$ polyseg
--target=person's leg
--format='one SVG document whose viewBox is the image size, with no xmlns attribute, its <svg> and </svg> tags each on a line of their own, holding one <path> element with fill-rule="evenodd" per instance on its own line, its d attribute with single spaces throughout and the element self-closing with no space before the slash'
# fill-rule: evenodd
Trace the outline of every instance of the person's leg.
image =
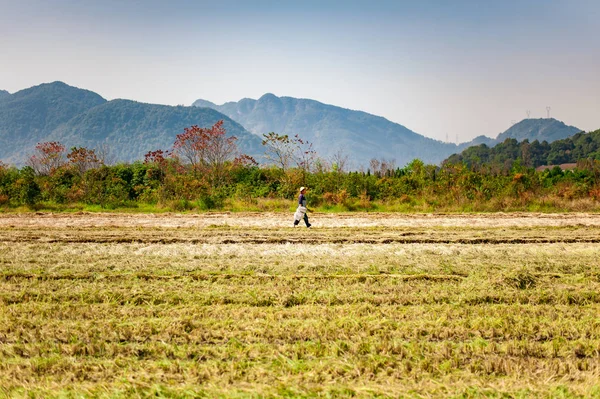
<svg viewBox="0 0 600 399">
<path fill-rule="evenodd" d="M 306 226 L 306 227 L 310 227 L 311 225 L 308 220 L 308 217 L 306 213 L 304 215 L 304 219 Z"/>
</svg>

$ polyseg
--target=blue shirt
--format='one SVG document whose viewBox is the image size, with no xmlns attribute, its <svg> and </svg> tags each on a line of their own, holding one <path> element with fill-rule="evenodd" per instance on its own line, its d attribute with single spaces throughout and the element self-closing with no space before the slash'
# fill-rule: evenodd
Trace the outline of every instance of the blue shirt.
<svg viewBox="0 0 600 399">
<path fill-rule="evenodd" d="M 305 194 L 300 194 L 300 195 L 298 199 L 298 204 L 301 206 L 306 207 L 306 205 L 307 201 L 305 196 L 303 195 Z"/>
</svg>

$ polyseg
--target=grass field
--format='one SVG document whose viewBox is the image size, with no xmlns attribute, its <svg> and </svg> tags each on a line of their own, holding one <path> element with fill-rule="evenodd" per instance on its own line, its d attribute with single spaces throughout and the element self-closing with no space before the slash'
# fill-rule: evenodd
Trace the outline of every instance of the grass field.
<svg viewBox="0 0 600 399">
<path fill-rule="evenodd" d="M 162 215 L 86 214 L 0 214 L 0 396 L 13 397 L 517 397 L 600 397 L 600 214 L 399 215 L 395 214 L 311 214 L 312 229 L 290 227 L 291 215 L 272 213 Z"/>
</svg>

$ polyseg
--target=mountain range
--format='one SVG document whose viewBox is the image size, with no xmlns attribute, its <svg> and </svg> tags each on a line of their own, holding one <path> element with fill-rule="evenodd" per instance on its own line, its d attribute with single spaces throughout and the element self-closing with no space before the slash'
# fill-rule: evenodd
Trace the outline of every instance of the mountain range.
<svg viewBox="0 0 600 399">
<path fill-rule="evenodd" d="M 581 130 L 552 119 L 526 119 L 516 124 L 495 139 L 481 136 L 468 143 L 456 144 L 446 143 L 422 136 L 401 125 L 379 116 L 326 104 L 314 100 L 283 97 L 267 94 L 257 99 L 245 99 L 220 105 L 204 100 L 197 100 L 191 107 L 148 104 L 122 99 L 108 101 L 94 92 L 73 87 L 61 82 L 54 82 L 32 87 L 12 94 L 0 89 L 0 160 L 20 166 L 34 150 L 37 143 L 48 141 L 59 141 L 67 147 L 80 146 L 91 148 L 108 147 L 113 160 L 129 162 L 142 159 L 147 151 L 171 149 L 177 134 L 182 133 L 184 128 L 196 125 L 207 127 L 222 119 L 229 135 L 237 136 L 240 151 L 261 160 L 264 149 L 261 143 L 263 133 L 274 132 L 292 136 L 296 134 L 312 143 L 319 156 L 326 159 L 341 151 L 347 157 L 352 168 L 368 167 L 371 158 L 393 160 L 401 167 L 417 157 L 427 163 L 438 163 L 469 146 L 484 143 L 491 147 L 507 138 L 553 141 L 573 135 Z"/>
<path fill-rule="evenodd" d="M 395 160 L 397 165 L 402 166 L 417 157 L 427 163 L 439 163 L 451 155 L 471 146 L 482 144 L 493 146 L 509 138 L 549 141 L 565 138 L 581 131 L 554 119 L 526 119 L 514 125 L 495 139 L 484 136 L 480 136 L 469 142 L 457 145 L 443 142 L 422 136 L 399 124 L 378 116 L 321 103 L 315 100 L 286 97 L 278 97 L 272 94 L 265 94 L 257 100 L 246 98 L 236 102 L 230 102 L 220 105 L 201 99 L 194 102 L 193 106 L 213 108 L 239 122 L 251 132 L 260 135 L 273 131 L 282 134 L 293 135 L 297 134 L 312 143 L 318 154 L 326 158 L 332 156 L 340 149 L 347 154 L 354 163 L 354 167 L 368 165 L 371 158 Z"/>
<path fill-rule="evenodd" d="M 288 97 L 278 97 L 272 94 L 266 94 L 256 100 L 246 98 L 236 102 L 229 102 L 219 106 L 211 102 L 201 99 L 194 102 L 194 106 L 212 108 L 236 120 L 253 133 L 260 135 L 271 132 L 292 136 L 297 135 L 313 144 L 314 148 L 321 157 L 330 158 L 340 150 L 348 156 L 351 164 L 356 167 L 368 165 L 371 158 L 393 160 L 401 166 L 418 157 L 427 163 L 438 163 L 459 149 L 457 145 L 443 142 L 422 136 L 401 125 L 379 116 L 326 104 L 313 100 Z"/>
<path fill-rule="evenodd" d="M 54 82 L 37 86 L 9 95 L 3 95 L 0 99 L 0 159 L 7 163 L 23 165 L 29 155 L 33 153 L 37 143 L 49 141 L 59 141 L 68 148 L 75 146 L 94 148 L 106 145 L 110 152 L 110 156 L 116 160 L 129 162 L 143 159 L 146 152 L 161 149 L 171 149 L 177 134 L 183 133 L 184 128 L 194 125 L 209 127 L 219 120 L 224 120 L 224 126 L 228 135 L 236 136 L 238 147 L 242 152 L 259 157 L 263 149 L 260 138 L 246 131 L 241 125 L 215 110 L 204 108 L 147 104 L 126 100 L 116 100 L 108 101 L 95 93 L 70 86 L 60 82 Z"/>
</svg>

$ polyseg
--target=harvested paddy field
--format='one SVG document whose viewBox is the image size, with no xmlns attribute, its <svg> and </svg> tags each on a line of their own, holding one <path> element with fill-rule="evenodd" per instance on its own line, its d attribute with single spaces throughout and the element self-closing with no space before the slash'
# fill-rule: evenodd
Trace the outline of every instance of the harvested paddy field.
<svg viewBox="0 0 600 399">
<path fill-rule="evenodd" d="M 0 214 L 0 396 L 179 397 L 482 397 L 600 397 L 600 214 L 500 214 L 480 215 L 312 214 L 313 229 L 290 227 L 291 215 L 273 213 L 213 214 L 186 215 L 84 214 Z"/>
</svg>

